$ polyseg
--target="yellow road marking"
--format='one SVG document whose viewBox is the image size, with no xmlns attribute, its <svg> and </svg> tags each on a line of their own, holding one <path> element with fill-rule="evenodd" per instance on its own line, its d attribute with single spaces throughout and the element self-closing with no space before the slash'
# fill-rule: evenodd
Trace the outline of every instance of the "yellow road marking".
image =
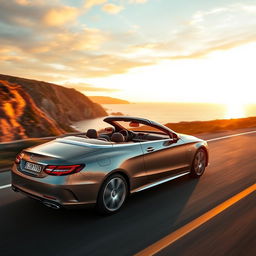
<svg viewBox="0 0 256 256">
<path fill-rule="evenodd" d="M 144 249 L 135 255 L 136 256 L 146 256 L 153 255 L 170 245 L 179 239 L 200 226 L 217 215 L 237 202 L 255 191 L 256 191 L 256 184 L 254 184 L 249 187 L 232 197 L 209 211 L 182 227 L 166 236 L 155 243 Z"/>
</svg>

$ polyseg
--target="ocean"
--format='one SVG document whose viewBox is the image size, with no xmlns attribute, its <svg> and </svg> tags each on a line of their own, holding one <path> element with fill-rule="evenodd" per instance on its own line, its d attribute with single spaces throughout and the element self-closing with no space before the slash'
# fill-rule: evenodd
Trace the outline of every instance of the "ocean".
<svg viewBox="0 0 256 256">
<path fill-rule="evenodd" d="M 156 121 L 163 124 L 170 123 L 174 123 L 184 121 L 203 121 L 219 119 L 225 119 L 245 117 L 256 116 L 256 104 L 244 105 L 231 105 L 219 104 L 197 103 L 133 103 L 129 104 L 104 104 L 102 105 L 110 116 L 113 113 L 121 112 L 123 115 L 141 117 Z M 98 129 L 106 127 L 106 125 L 103 121 L 102 122 L 103 118 L 98 118 L 94 119 L 86 120 L 74 123 L 73 126 L 80 131 L 84 131 L 89 128 L 93 128 Z"/>
</svg>

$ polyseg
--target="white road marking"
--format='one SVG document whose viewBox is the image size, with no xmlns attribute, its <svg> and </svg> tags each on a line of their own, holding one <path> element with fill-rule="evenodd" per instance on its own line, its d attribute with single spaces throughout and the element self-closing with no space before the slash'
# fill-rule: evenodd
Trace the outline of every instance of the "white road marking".
<svg viewBox="0 0 256 256">
<path fill-rule="evenodd" d="M 248 132 L 247 132 L 236 134 L 229 135 L 221 137 L 211 139 L 207 140 L 206 141 L 208 142 L 220 140 L 228 138 L 240 136 L 249 134 L 256 133 L 256 131 L 250 131 Z"/>
<path fill-rule="evenodd" d="M 6 185 L 0 186 L 0 189 L 4 189 L 12 186 L 10 185 L 12 184 L 8 184 Z"/>
<path fill-rule="evenodd" d="M 229 135 L 221 137 L 211 139 L 207 140 L 206 141 L 208 142 L 220 140 L 228 138 L 240 136 L 249 134 L 256 133 L 256 131 L 248 131 L 250 132 L 246 132 L 237 134 Z M 12 186 L 10 185 L 12 184 L 8 184 L 6 185 L 0 186 L 0 189 L 4 189 Z"/>
</svg>

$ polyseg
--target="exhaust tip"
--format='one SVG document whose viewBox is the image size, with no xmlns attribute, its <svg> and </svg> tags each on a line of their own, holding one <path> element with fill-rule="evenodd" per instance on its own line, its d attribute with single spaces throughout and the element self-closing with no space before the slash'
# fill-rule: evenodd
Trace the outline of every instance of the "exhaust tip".
<svg viewBox="0 0 256 256">
<path fill-rule="evenodd" d="M 43 201 L 43 204 L 48 207 L 53 209 L 57 209 L 55 210 L 60 209 L 60 205 L 50 202 L 46 201 Z"/>
</svg>

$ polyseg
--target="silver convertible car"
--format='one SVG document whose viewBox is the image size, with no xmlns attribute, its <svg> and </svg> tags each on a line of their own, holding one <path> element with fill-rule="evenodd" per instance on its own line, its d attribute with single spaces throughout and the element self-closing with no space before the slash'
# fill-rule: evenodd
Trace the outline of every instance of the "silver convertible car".
<svg viewBox="0 0 256 256">
<path fill-rule="evenodd" d="M 147 119 L 132 117 L 108 117 L 103 120 L 110 126 L 99 132 L 94 129 L 90 129 L 85 133 L 60 137 L 43 144 L 23 150 L 16 158 L 12 171 L 12 187 L 14 191 L 21 192 L 30 197 L 38 200 L 47 206 L 57 209 L 63 207 L 84 206 L 90 204 L 94 204 L 99 212 L 105 214 L 114 213 L 121 208 L 129 194 L 141 191 L 182 176 L 187 175 L 197 178 L 203 174 L 208 162 L 208 147 L 206 142 L 196 137 L 176 133 L 167 127 Z"/>
</svg>

